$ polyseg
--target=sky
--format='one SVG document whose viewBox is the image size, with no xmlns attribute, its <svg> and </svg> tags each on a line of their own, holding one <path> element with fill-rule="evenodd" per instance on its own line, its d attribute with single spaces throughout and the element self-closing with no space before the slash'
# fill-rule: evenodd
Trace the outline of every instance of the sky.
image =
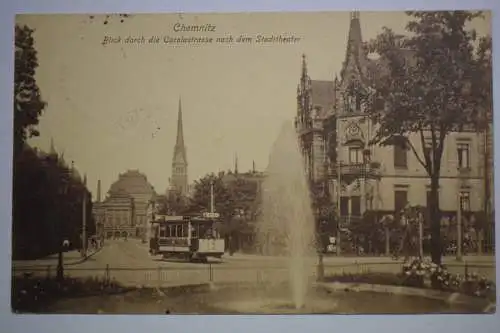
<svg viewBox="0 0 500 333">
<path fill-rule="evenodd" d="M 96 197 L 97 181 L 101 179 L 103 196 L 121 172 L 134 168 L 145 174 L 158 193 L 164 193 L 168 186 L 176 134 L 178 103 L 182 99 L 184 138 L 187 150 L 189 182 L 193 182 L 208 173 L 232 169 L 237 154 L 239 172 L 250 170 L 254 160 L 257 169 L 262 170 L 267 166 L 270 149 L 284 121 L 292 121 L 297 111 L 296 91 L 301 69 L 301 56 L 306 53 L 310 78 L 318 80 L 331 80 L 340 72 L 345 53 L 350 16 L 349 12 L 309 12 L 303 13 L 173 14 L 137 14 L 127 18 L 121 23 L 119 17 L 111 17 L 106 25 L 104 16 L 72 15 L 18 15 L 15 22 L 35 29 L 34 37 L 39 61 L 36 78 L 47 107 L 39 122 L 40 137 L 31 139 L 32 145 L 48 151 L 53 138 L 56 149 L 83 174 L 87 175 L 89 189 Z M 253 37 L 260 35 L 285 35 L 300 38 L 296 43 L 286 44 L 216 44 L 174 46 L 163 43 L 163 37 L 194 36 L 221 37 L 246 35 Z M 374 38 L 385 26 L 403 34 L 408 18 L 403 12 L 360 12 L 363 40 Z M 216 31 L 198 32 L 176 32 L 172 29 L 176 23 L 187 25 L 213 25 Z M 481 36 L 490 33 L 490 20 L 488 16 L 471 24 Z M 146 44 L 123 43 L 128 36 L 145 37 Z M 122 38 L 120 43 L 102 45 L 105 36 Z M 160 36 L 161 43 L 147 43 L 150 36 Z"/>
</svg>

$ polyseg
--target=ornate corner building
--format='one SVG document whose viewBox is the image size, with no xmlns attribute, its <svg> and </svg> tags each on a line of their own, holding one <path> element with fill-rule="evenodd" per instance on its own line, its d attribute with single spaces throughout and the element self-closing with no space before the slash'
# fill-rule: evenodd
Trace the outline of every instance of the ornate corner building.
<svg viewBox="0 0 500 333">
<path fill-rule="evenodd" d="M 304 158 L 306 172 L 312 184 L 324 192 L 328 191 L 340 214 L 342 225 L 347 225 L 355 219 L 360 219 L 366 211 L 375 211 L 377 216 L 399 212 L 406 204 L 426 206 L 430 182 L 425 171 L 411 151 L 398 144 L 384 147 L 369 144 L 377 129 L 364 108 L 363 98 L 375 84 L 379 73 L 384 70 L 383 61 L 369 58 L 362 39 L 359 13 L 353 12 L 351 16 L 345 57 L 340 74 L 331 81 L 312 80 L 308 73 L 306 58 L 303 54 L 301 73 L 297 90 L 297 110 L 295 124 Z M 465 219 L 472 215 L 467 212 L 487 211 L 492 202 L 492 182 L 491 135 L 468 130 L 450 133 L 446 139 L 440 186 L 440 203 L 444 218 L 452 219 L 461 203 Z M 409 136 L 417 150 L 422 148 L 418 136 Z M 407 60 L 412 62 L 412 53 L 407 50 L 400 50 Z"/>
</svg>

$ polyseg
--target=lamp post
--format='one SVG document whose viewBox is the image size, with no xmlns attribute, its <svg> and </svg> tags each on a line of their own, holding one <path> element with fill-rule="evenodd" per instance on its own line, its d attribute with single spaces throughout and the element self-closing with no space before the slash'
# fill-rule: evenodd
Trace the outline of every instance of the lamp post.
<svg viewBox="0 0 500 333">
<path fill-rule="evenodd" d="M 336 241 L 336 255 L 340 257 L 341 251 L 340 237 L 341 235 L 340 231 L 341 225 L 341 166 L 342 162 L 339 160 L 337 160 L 337 208 L 337 220 Z"/>
<path fill-rule="evenodd" d="M 418 214 L 418 218 L 419 236 L 419 254 L 420 258 L 423 258 L 424 255 L 423 250 L 423 216 L 421 211 L 419 211 Z"/>
<path fill-rule="evenodd" d="M 457 232 L 456 251 L 456 260 L 458 261 L 462 261 L 462 208 L 462 194 L 459 190 L 458 195 L 458 200 L 457 217 L 456 221 L 457 225 Z"/>
<path fill-rule="evenodd" d="M 318 257 L 317 274 L 317 281 L 322 281 L 324 277 L 324 272 L 323 253 L 322 232 L 321 223 L 322 223 L 320 214 L 320 210 L 318 207 L 316 210 L 316 216 L 318 223 L 316 224 L 317 226 L 317 247 L 316 245 Z"/>
<path fill-rule="evenodd" d="M 84 185 L 82 195 L 82 257 L 86 259 L 87 253 L 87 232 L 86 227 L 87 221 L 87 196 L 86 181 L 84 181 Z"/>
<path fill-rule="evenodd" d="M 58 235 L 57 239 L 58 245 L 58 259 L 56 271 L 56 276 L 57 280 L 62 281 L 64 277 L 63 255 L 64 249 L 67 245 L 67 242 L 63 238 L 63 225 L 62 221 L 63 217 L 61 203 L 63 203 L 68 190 L 67 180 L 64 177 L 62 180 L 62 186 L 58 190 L 58 203 L 55 204 L 59 207 L 58 222 Z"/>
</svg>

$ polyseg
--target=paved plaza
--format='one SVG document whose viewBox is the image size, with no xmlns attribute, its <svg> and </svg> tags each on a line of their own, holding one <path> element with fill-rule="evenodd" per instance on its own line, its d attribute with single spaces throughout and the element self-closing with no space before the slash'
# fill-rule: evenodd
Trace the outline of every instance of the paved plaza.
<svg viewBox="0 0 500 333">
<path fill-rule="evenodd" d="M 127 286 L 164 286 L 205 283 L 211 281 L 220 283 L 241 282 L 265 282 L 282 281 L 288 278 L 288 268 L 286 258 L 243 254 L 225 255 L 222 260 L 213 259 L 209 264 L 170 260 L 163 260 L 158 257 L 151 257 L 148 252 L 148 246 L 135 239 L 108 241 L 101 250 L 92 255 L 86 260 L 82 262 L 77 253 L 70 252 L 65 254 L 65 274 L 74 277 L 100 277 L 107 276 Z M 401 260 L 397 261 L 386 257 L 342 257 L 328 256 L 324 258 L 325 275 L 346 273 L 377 272 L 389 272 L 396 273 L 401 271 Z M 476 272 L 495 281 L 495 260 L 493 256 L 466 256 L 462 262 L 457 262 L 454 257 L 445 257 L 444 262 L 452 273 L 464 273 L 466 264 L 469 272 Z M 13 263 L 14 274 L 32 273 L 38 275 L 55 274 L 57 262 L 57 255 L 34 261 L 17 261 Z M 315 275 L 317 258 L 307 264 L 307 268 L 311 270 L 311 276 Z"/>
</svg>

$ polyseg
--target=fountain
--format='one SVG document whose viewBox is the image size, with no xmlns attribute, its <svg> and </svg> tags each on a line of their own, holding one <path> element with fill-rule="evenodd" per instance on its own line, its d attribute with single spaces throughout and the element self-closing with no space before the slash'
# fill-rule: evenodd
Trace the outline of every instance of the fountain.
<svg viewBox="0 0 500 333">
<path fill-rule="evenodd" d="M 299 149 L 298 140 L 292 122 L 286 122 L 282 127 L 278 137 L 272 149 L 267 170 L 267 176 L 262 186 L 263 192 L 263 212 L 259 227 L 259 240 L 269 254 L 274 254 L 278 253 L 286 256 L 288 261 L 289 277 L 289 284 L 293 305 L 297 310 L 304 306 L 311 276 L 310 263 L 315 254 L 314 243 L 315 226 L 308 183 L 305 173 L 303 158 Z"/>
</svg>

